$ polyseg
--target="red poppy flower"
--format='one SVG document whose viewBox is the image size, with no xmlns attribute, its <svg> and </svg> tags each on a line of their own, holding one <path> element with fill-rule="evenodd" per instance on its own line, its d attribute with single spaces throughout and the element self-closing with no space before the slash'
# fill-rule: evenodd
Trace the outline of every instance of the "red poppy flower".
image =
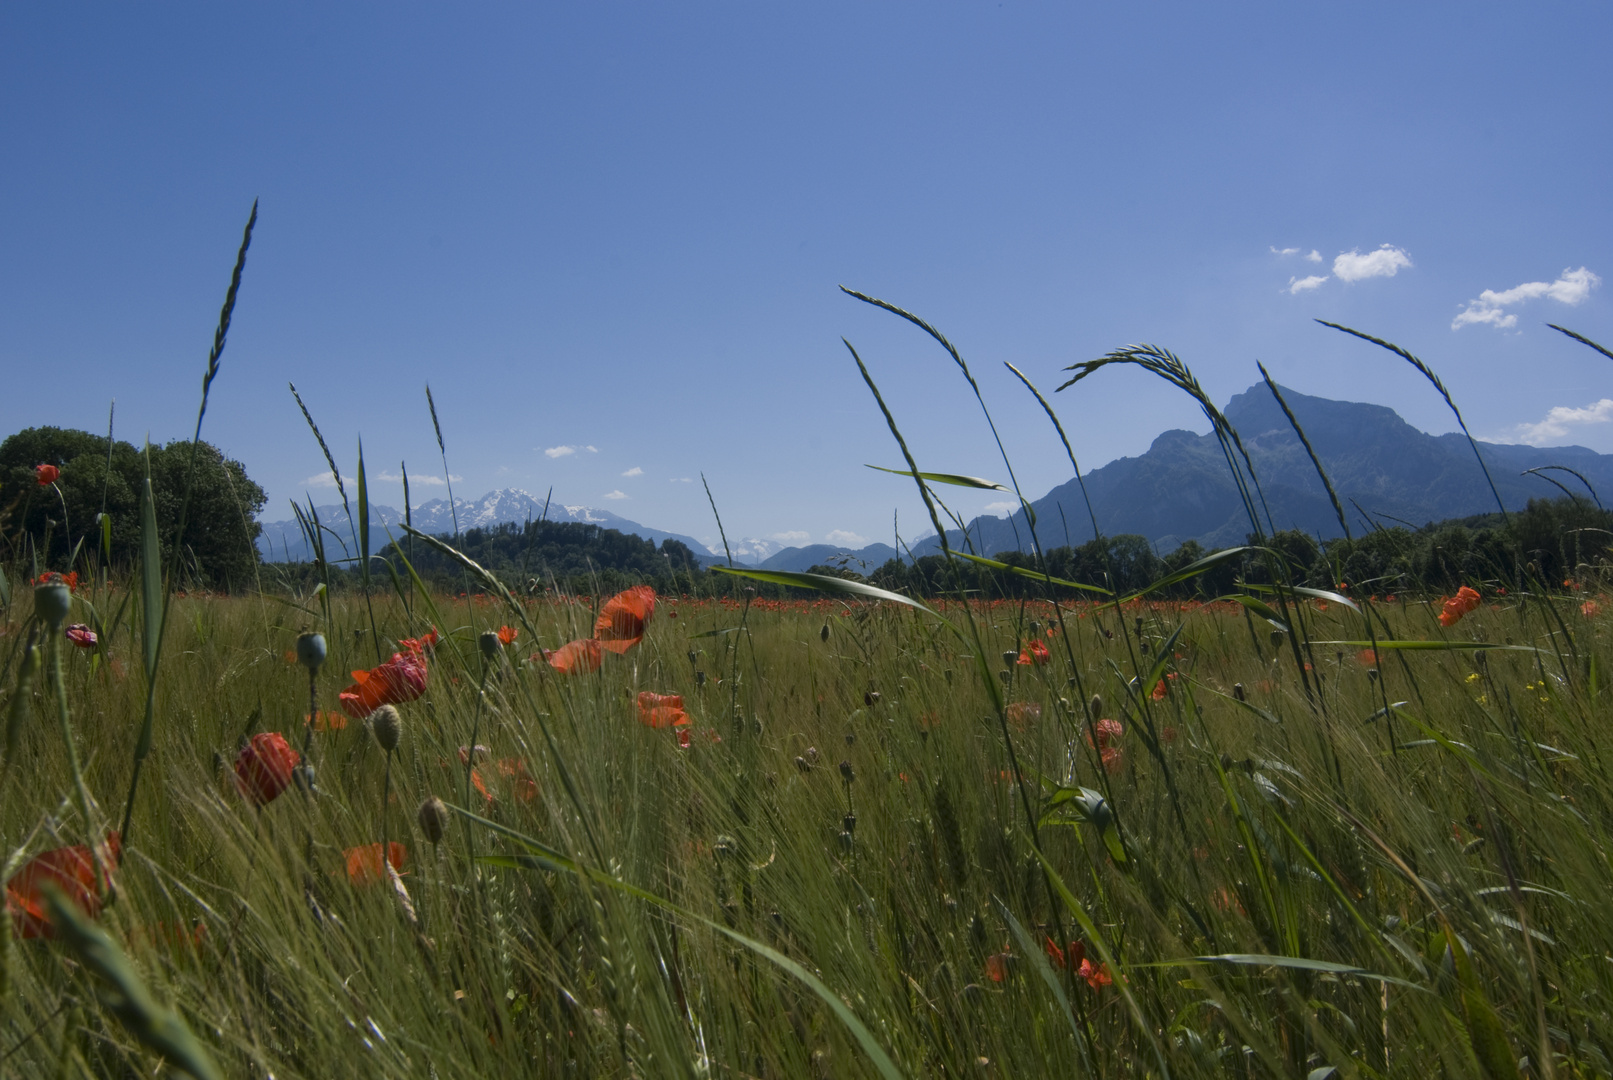
<svg viewBox="0 0 1613 1080">
<path fill-rule="evenodd" d="M 1040 640 L 1034 640 L 1027 643 L 1020 653 L 1017 661 L 1017 665 L 1040 665 L 1048 663 L 1051 658 L 1050 652 L 1044 642 Z"/>
<path fill-rule="evenodd" d="M 427 684 L 427 670 L 424 659 L 412 650 L 408 655 L 395 652 L 391 660 L 368 671 L 352 671 L 355 683 L 342 692 L 339 699 L 342 707 L 351 717 L 362 719 L 383 705 L 403 703 L 417 699 L 424 694 Z"/>
<path fill-rule="evenodd" d="M 344 850 L 346 870 L 350 883 L 357 885 L 366 885 L 383 880 L 386 876 L 382 861 L 382 843 L 377 842 Z M 407 859 L 407 848 L 399 842 L 392 842 L 387 845 L 386 860 L 394 870 L 401 871 Z"/>
<path fill-rule="evenodd" d="M 1121 748 L 1113 746 L 1105 746 L 1100 751 L 1100 760 L 1105 771 L 1113 774 L 1118 772 L 1123 766 L 1123 752 Z"/>
<path fill-rule="evenodd" d="M 1046 937 L 1044 947 L 1052 964 L 1061 970 L 1066 969 L 1068 965 L 1078 966 L 1085 960 L 1084 943 L 1078 940 L 1069 942 L 1066 950 L 1061 950 L 1051 937 Z"/>
<path fill-rule="evenodd" d="M 1454 597 L 1447 599 L 1444 603 L 1444 608 L 1438 618 L 1441 624 L 1446 627 L 1454 626 L 1464 616 L 1477 609 L 1481 601 L 1481 595 L 1469 586 L 1462 586 Z"/>
<path fill-rule="evenodd" d="M 1376 651 L 1371 648 L 1366 648 L 1361 650 L 1357 654 L 1356 658 L 1364 667 L 1374 668 L 1379 666 L 1379 660 Z"/>
<path fill-rule="evenodd" d="M 98 641 L 97 635 L 91 628 L 83 624 L 72 624 L 65 628 L 65 635 L 69 641 L 80 648 L 91 649 L 96 648 Z"/>
<path fill-rule="evenodd" d="M 497 769 L 501 777 L 505 779 L 518 800 L 522 802 L 531 802 L 539 794 L 536 782 L 530 777 L 524 760 L 519 758 L 507 758 L 497 761 Z"/>
<path fill-rule="evenodd" d="M 98 880 L 94 856 L 88 846 L 80 845 L 46 851 L 30 859 L 6 882 L 6 907 L 13 921 L 15 935 L 22 938 L 54 937 L 54 933 L 46 913 L 44 891 L 46 885 L 54 886 L 78 909 L 91 919 L 98 915 L 102 904 L 102 895 L 110 883 L 104 876 Z M 120 833 L 111 832 L 102 846 L 101 857 L 108 872 L 117 865 L 121 852 Z"/>
<path fill-rule="evenodd" d="M 595 636 L 604 648 L 621 655 L 640 642 L 654 610 L 657 595 L 650 586 L 642 585 L 626 590 L 611 598 L 603 607 L 595 625 Z"/>
<path fill-rule="evenodd" d="M 1595 600 L 1588 600 L 1581 605 L 1581 611 L 1583 616 L 1588 618 L 1593 617 L 1600 613 L 1601 609 L 1601 605 Z"/>
<path fill-rule="evenodd" d="M 401 639 L 398 644 L 403 651 L 416 658 L 424 659 L 430 656 L 441 639 L 434 626 L 429 632 L 419 638 Z"/>
<path fill-rule="evenodd" d="M 49 464 L 40 464 L 35 467 L 37 483 L 41 486 L 47 486 L 56 482 L 61 472 L 57 466 Z"/>
<path fill-rule="evenodd" d="M 479 770 L 474 768 L 471 773 L 472 784 L 481 795 L 490 806 L 495 800 L 493 795 L 487 788 Z"/>
<path fill-rule="evenodd" d="M 1162 678 L 1156 683 L 1151 692 L 1151 699 L 1157 702 L 1164 699 L 1167 695 L 1168 689 L 1166 680 Z"/>
<path fill-rule="evenodd" d="M 292 749 L 285 738 L 277 732 L 257 733 L 240 752 L 235 762 L 236 783 L 244 795 L 259 805 L 265 805 L 279 796 L 290 783 L 293 772 L 300 760 L 300 755 Z"/>
<path fill-rule="evenodd" d="M 1015 702 L 1006 707 L 1006 717 L 1009 723 L 1018 729 L 1022 729 L 1035 722 L 1040 720 L 1042 712 L 1041 704 L 1032 702 Z"/>
<path fill-rule="evenodd" d="M 1113 980 L 1107 965 L 1094 965 L 1089 958 L 1083 958 L 1080 962 L 1077 972 L 1078 976 L 1084 979 L 1093 990 L 1097 990 L 1104 986 L 1111 985 Z"/>
<path fill-rule="evenodd" d="M 639 692 L 637 700 L 640 721 L 651 728 L 662 728 L 687 725 L 692 723 L 683 708 L 683 701 L 680 695 L 662 695 L 647 691 Z"/>
<path fill-rule="evenodd" d="M 573 641 L 554 651 L 543 650 L 542 656 L 552 668 L 564 674 L 598 671 L 602 662 L 602 642 L 596 639 L 590 638 Z"/>
<path fill-rule="evenodd" d="M 497 637 L 501 644 L 505 646 L 511 645 L 516 639 L 518 635 L 519 629 L 507 626 L 501 626 L 497 632 Z"/>
<path fill-rule="evenodd" d="M 70 591 L 76 590 L 78 583 L 78 575 L 76 571 L 64 575 L 56 572 L 46 572 L 29 582 L 30 585 L 40 585 L 54 583 L 65 584 Z"/>
<path fill-rule="evenodd" d="M 1120 722 L 1109 718 L 1104 718 L 1097 721 L 1088 735 L 1089 744 L 1101 748 L 1108 747 L 1124 733 L 1124 727 Z"/>
<path fill-rule="evenodd" d="M 680 749 L 688 749 L 691 745 L 691 735 L 688 727 L 678 728 L 677 735 L 678 745 Z"/>
</svg>

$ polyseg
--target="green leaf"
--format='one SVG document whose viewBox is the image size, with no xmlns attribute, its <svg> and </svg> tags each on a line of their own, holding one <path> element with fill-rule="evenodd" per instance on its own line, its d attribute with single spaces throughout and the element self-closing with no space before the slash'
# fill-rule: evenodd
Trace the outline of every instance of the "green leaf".
<svg viewBox="0 0 1613 1080">
<path fill-rule="evenodd" d="M 1220 564 L 1247 552 L 1269 550 L 1262 547 L 1242 546 L 1217 551 L 1194 562 L 1148 585 L 1124 598 L 1122 603 L 1142 597 L 1150 593 L 1179 583 L 1200 575 Z"/>
<path fill-rule="evenodd" d="M 362 442 L 360 438 L 357 470 L 358 536 L 360 555 L 361 582 L 367 593 L 370 583 L 370 569 L 369 565 L 370 537 L 369 507 L 366 474 L 362 449 Z"/>
<path fill-rule="evenodd" d="M 746 569 L 713 565 L 710 570 L 735 576 L 787 586 L 853 595 L 870 599 L 884 600 L 906 605 L 939 617 L 934 611 L 925 605 L 904 595 L 865 584 L 832 576 L 798 572 Z"/>
<path fill-rule="evenodd" d="M 1355 602 L 1336 592 L 1301 586 L 1290 586 L 1291 591 L 1296 594 L 1316 599 L 1338 603 L 1358 612 L 1359 608 Z M 1245 583 L 1245 588 L 1267 593 L 1274 593 L 1278 591 L 1272 586 L 1253 583 Z"/>
<path fill-rule="evenodd" d="M 1194 962 L 1212 962 L 1245 966 L 1270 967 L 1348 975 L 1379 982 L 1385 982 L 1427 992 L 1427 988 L 1397 977 L 1369 971 L 1356 966 L 1306 958 L 1261 954 L 1247 954 L 1233 953 L 1192 957 L 1175 961 L 1163 961 L 1152 964 L 1135 966 L 1181 966 Z"/>
<path fill-rule="evenodd" d="M 33 641 L 34 635 L 31 631 L 29 642 L 25 645 L 17 673 L 17 682 L 9 708 L 5 732 L 5 753 L 4 767 L 8 772 L 15 758 L 16 745 L 32 699 L 32 685 L 42 666 L 40 649 Z"/>
<path fill-rule="evenodd" d="M 1106 598 L 1114 596 L 1109 590 L 1100 587 L 1051 576 L 1031 568 L 1015 566 L 984 557 L 963 552 L 953 551 L 955 556 L 986 567 L 1007 572 L 1033 580 L 1067 588 L 1096 593 Z"/>
<path fill-rule="evenodd" d="M 1255 597 L 1241 594 L 1230 594 L 1215 598 L 1214 602 L 1229 600 L 1240 604 L 1249 610 L 1263 618 L 1275 628 L 1285 633 L 1289 632 L 1289 628 L 1276 611 L 1262 601 Z"/>
<path fill-rule="evenodd" d="M 957 474 L 926 472 L 917 472 L 917 477 L 925 481 L 978 489 L 1006 491 L 1009 490 L 1001 484 L 980 478 Z M 866 467 L 896 475 L 911 477 L 915 475 L 914 471 L 893 469 L 868 464 Z"/>
<path fill-rule="evenodd" d="M 45 894 L 52 928 L 82 966 L 108 985 L 100 991 L 102 1002 L 143 1045 L 197 1080 L 218 1080 L 222 1077 L 206 1051 L 177 1013 L 158 1004 L 132 965 L 106 933 L 85 918 L 53 885 L 46 885 Z"/>
<path fill-rule="evenodd" d="M 1542 652 L 1538 647 L 1523 645 L 1501 645 L 1479 642 L 1411 640 L 1348 641 L 1336 640 L 1319 640 L 1310 643 L 1315 646 L 1329 646 L 1364 649 L 1369 648 L 1412 651 L 1460 651 L 1487 650 L 1533 652 Z"/>
<path fill-rule="evenodd" d="M 1059 1006 L 1059 1013 L 1068 1023 L 1078 1049 L 1090 1075 L 1093 1071 L 1086 1041 L 1075 1019 L 1075 1015 L 1064 987 L 1053 970 L 1040 943 L 1036 942 L 1002 900 L 994 896 L 994 900 L 1001 914 L 1020 946 L 1028 962 L 1052 993 Z M 1065 943 L 1058 943 L 1058 948 L 1066 948 Z"/>
<path fill-rule="evenodd" d="M 902 1075 L 870 1031 L 842 999 L 816 976 L 799 963 L 764 944 L 648 891 L 572 859 L 561 852 L 525 835 L 457 806 L 449 806 L 454 812 L 527 848 L 537 856 L 525 863 L 521 857 L 482 856 L 478 861 L 493 865 L 518 866 L 570 873 L 654 905 L 724 936 L 777 966 L 805 985 L 836 1014 L 849 1030 L 883 1077 L 896 1080 Z"/>
<path fill-rule="evenodd" d="M 97 514 L 97 521 L 100 527 L 102 552 L 104 562 L 110 566 L 112 555 L 112 521 L 110 515 L 103 512 Z"/>
<path fill-rule="evenodd" d="M 1052 811 L 1061 805 L 1072 804 L 1079 814 L 1081 819 L 1095 826 L 1115 862 L 1123 865 L 1127 860 L 1126 851 L 1121 840 L 1113 811 L 1101 792 L 1085 787 L 1074 789 L 1061 789 L 1049 801 L 1049 812 L 1044 815 L 1038 826 L 1059 822 Z"/>
</svg>

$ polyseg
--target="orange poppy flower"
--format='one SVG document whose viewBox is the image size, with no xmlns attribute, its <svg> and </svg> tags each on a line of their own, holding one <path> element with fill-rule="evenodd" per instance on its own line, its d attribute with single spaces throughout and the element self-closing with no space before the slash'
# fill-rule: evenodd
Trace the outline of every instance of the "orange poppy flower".
<svg viewBox="0 0 1613 1080">
<path fill-rule="evenodd" d="M 1357 661 L 1365 667 L 1374 668 L 1379 666 L 1379 659 L 1375 650 L 1371 648 L 1366 648 L 1361 650 L 1357 654 Z"/>
<path fill-rule="evenodd" d="M 1033 702 L 1015 702 L 1006 707 L 1006 718 L 1011 725 L 1020 730 L 1040 720 L 1042 713 L 1041 704 Z"/>
<path fill-rule="evenodd" d="M 1040 640 L 1031 640 L 1021 651 L 1017 660 L 1017 665 L 1040 665 L 1048 663 L 1051 658 L 1050 652 L 1044 642 Z"/>
<path fill-rule="evenodd" d="M 1444 603 L 1444 608 L 1438 618 L 1441 624 L 1446 627 L 1453 626 L 1466 615 L 1477 609 L 1481 601 L 1481 595 L 1469 586 L 1462 586 L 1454 597 L 1447 599 Z"/>
<path fill-rule="evenodd" d="M 637 700 L 640 721 L 651 728 L 661 728 L 690 725 L 691 721 L 684 710 L 682 697 L 678 695 L 662 695 L 647 691 L 639 692 Z"/>
<path fill-rule="evenodd" d="M 626 590 L 611 598 L 603 607 L 595 625 L 595 635 L 602 647 L 622 655 L 641 641 L 655 607 L 656 595 L 651 586 L 641 585 Z"/>
<path fill-rule="evenodd" d="M 1106 965 L 1094 965 L 1089 958 L 1082 958 L 1076 973 L 1079 977 L 1083 978 L 1093 990 L 1097 990 L 1104 986 L 1111 985 L 1113 980 L 1111 975 Z"/>
<path fill-rule="evenodd" d="M 357 885 L 366 885 L 383 880 L 385 876 L 382 860 L 382 843 L 377 842 L 344 850 L 346 870 L 350 883 Z M 386 860 L 394 870 L 401 871 L 407 859 L 407 848 L 399 842 L 392 842 L 387 845 Z"/>
<path fill-rule="evenodd" d="M 285 738 L 277 732 L 257 733 L 240 752 L 234 766 L 238 787 L 245 796 L 260 806 L 265 805 L 279 796 L 291 782 L 293 771 L 301 759 L 299 753 L 292 749 Z"/>
<path fill-rule="evenodd" d="M 313 724 L 315 730 L 323 732 L 345 730 L 348 723 L 348 717 L 339 712 L 321 710 L 315 714 Z"/>
<path fill-rule="evenodd" d="M 486 802 L 490 805 L 495 801 L 493 795 L 488 789 L 478 769 L 473 769 L 471 775 L 472 783 L 478 793 L 482 795 Z"/>
<path fill-rule="evenodd" d="M 401 639 L 398 644 L 403 651 L 417 658 L 424 659 L 433 653 L 435 648 L 440 641 L 440 636 L 434 626 L 429 632 L 419 638 Z"/>
<path fill-rule="evenodd" d="M 1009 973 L 1009 963 L 1012 958 L 1008 952 L 987 955 L 985 966 L 986 975 L 994 982 L 1001 983 L 1006 979 Z"/>
<path fill-rule="evenodd" d="M 516 639 L 518 635 L 518 629 L 506 625 L 500 627 L 497 633 L 498 639 L 502 645 L 507 646 L 511 645 Z"/>
<path fill-rule="evenodd" d="M 40 464 L 35 466 L 36 478 L 39 485 L 43 487 L 56 482 L 61 472 L 57 466 L 49 464 Z"/>
<path fill-rule="evenodd" d="M 1581 611 L 1583 616 L 1589 618 L 1593 617 L 1600 613 L 1601 609 L 1601 605 L 1595 600 L 1587 600 L 1581 606 Z"/>
<path fill-rule="evenodd" d="M 339 698 L 342 708 L 353 718 L 362 719 L 383 705 L 412 701 L 423 695 L 427 685 L 427 669 L 423 657 L 411 650 L 410 654 L 394 653 L 391 660 L 368 671 L 352 671 L 354 683 L 341 693 Z"/>
<path fill-rule="evenodd" d="M 1155 701 L 1161 701 L 1167 696 L 1168 688 L 1166 680 L 1162 678 L 1156 683 L 1151 692 L 1151 698 Z"/>
<path fill-rule="evenodd" d="M 602 662 L 602 642 L 596 639 L 590 638 L 573 641 L 554 651 L 543 650 L 542 656 L 551 667 L 563 674 L 598 671 Z"/>
<path fill-rule="evenodd" d="M 102 895 L 111 883 L 105 878 L 97 878 L 94 856 L 88 846 L 80 845 L 46 851 L 30 859 L 6 883 L 6 904 L 16 935 L 22 938 L 49 938 L 55 935 L 45 910 L 44 890 L 46 885 L 54 886 L 78 909 L 91 919 L 98 915 L 102 905 Z M 102 846 L 101 858 L 108 871 L 116 866 L 121 853 L 121 836 L 115 831 L 109 834 Z"/>
</svg>

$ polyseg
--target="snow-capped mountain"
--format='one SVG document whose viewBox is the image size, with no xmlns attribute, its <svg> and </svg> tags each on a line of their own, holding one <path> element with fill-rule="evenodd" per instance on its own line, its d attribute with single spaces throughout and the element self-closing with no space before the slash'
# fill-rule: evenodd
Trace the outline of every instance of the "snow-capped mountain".
<svg viewBox="0 0 1613 1080">
<path fill-rule="evenodd" d="M 530 520 L 569 521 L 592 524 L 642 537 L 658 543 L 671 538 L 689 546 L 704 561 L 712 561 L 705 545 L 691 537 L 650 528 L 603 509 L 550 503 L 519 488 L 498 489 L 476 499 L 456 498 L 451 506 L 447 499 L 433 499 L 413 509 L 407 517 L 414 528 L 430 534 L 452 534 L 456 520 L 460 531 L 506 523 L 520 524 Z M 265 523 L 257 545 L 265 561 L 302 561 L 312 557 L 295 518 Z M 340 504 L 315 507 L 321 524 L 332 531 L 325 536 L 331 558 L 349 556 L 345 548 L 352 545 L 348 513 Z M 393 537 L 400 537 L 405 517 L 403 511 L 373 502 L 370 506 L 371 551 L 378 551 Z"/>
</svg>

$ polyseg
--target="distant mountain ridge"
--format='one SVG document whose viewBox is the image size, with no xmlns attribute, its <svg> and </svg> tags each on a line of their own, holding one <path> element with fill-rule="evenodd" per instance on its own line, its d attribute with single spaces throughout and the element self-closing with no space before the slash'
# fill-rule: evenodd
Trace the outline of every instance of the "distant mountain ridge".
<svg viewBox="0 0 1613 1080">
<path fill-rule="evenodd" d="M 1388 407 L 1315 397 L 1281 389 L 1337 492 L 1353 533 L 1360 534 L 1380 525 L 1420 525 L 1495 510 L 1496 498 L 1465 437 L 1458 433 L 1433 436 L 1412 427 Z M 1173 429 L 1160 434 L 1145 454 L 1113 461 L 1084 476 L 1092 515 L 1074 478 L 1031 503 L 1044 547 L 1082 543 L 1092 538 L 1091 515 L 1105 535 L 1141 534 L 1165 552 L 1192 538 L 1210 549 L 1241 544 L 1251 528 L 1220 445 L 1213 435 Z M 1222 412 L 1237 430 L 1254 465 L 1272 526 L 1327 538 L 1343 535 L 1335 511 L 1301 441 L 1263 383 L 1233 397 Z M 1561 497 L 1560 488 L 1524 470 L 1561 464 L 1582 473 L 1596 490 L 1613 492 L 1613 457 L 1576 446 L 1550 448 L 1480 442 L 1479 450 L 1507 509 L 1522 509 L 1531 498 Z M 979 517 L 967 529 L 977 551 L 1030 550 L 1029 530 L 1022 510 L 1009 518 Z M 1590 497 L 1578 481 L 1561 471 L 1554 475 L 1582 496 Z M 916 555 L 940 550 L 934 536 L 913 549 Z M 960 545 L 962 537 L 951 533 L 948 541 Z"/>
<path fill-rule="evenodd" d="M 650 528 L 605 510 L 584 506 L 571 506 L 549 503 L 522 489 L 499 489 L 475 499 L 457 498 L 451 506 L 447 499 L 432 499 L 413 509 L 409 516 L 412 527 L 430 534 L 449 534 L 454 531 L 456 512 L 459 531 L 534 520 L 569 521 L 598 525 L 660 543 L 670 538 L 689 546 L 703 562 L 713 561 L 705 546 L 690 536 Z M 257 545 L 265 561 L 306 561 L 312 557 L 296 518 L 264 523 Z M 316 507 L 321 523 L 335 533 L 326 535 L 327 553 L 334 558 L 350 555 L 344 548 L 352 544 L 347 511 L 339 504 Z M 403 511 L 373 503 L 369 506 L 372 554 L 387 545 L 389 525 L 392 538 L 402 538 Z"/>
</svg>

